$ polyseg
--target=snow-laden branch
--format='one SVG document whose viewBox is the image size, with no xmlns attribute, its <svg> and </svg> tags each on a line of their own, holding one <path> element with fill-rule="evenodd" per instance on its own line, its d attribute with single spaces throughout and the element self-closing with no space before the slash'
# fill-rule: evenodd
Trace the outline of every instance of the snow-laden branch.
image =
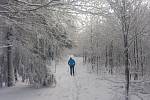
<svg viewBox="0 0 150 100">
<path fill-rule="evenodd" d="M 0 50 L 2 48 L 12 47 L 14 45 L 8 45 L 4 46 L 0 46 Z"/>
<path fill-rule="evenodd" d="M 25 9 L 20 11 L 35 11 L 42 8 L 46 7 L 59 5 L 63 5 L 63 3 L 58 2 L 60 3 L 55 3 L 55 1 L 60 1 L 58 0 L 52 0 L 47 3 L 42 5 L 40 4 L 31 4 L 24 1 L 20 1 L 20 0 L 18 2 L 22 3 L 27 6 L 36 6 L 36 8 L 31 9 L 33 8 L 29 9 Z M 18 11 L 0 11 L 0 13 L 18 13 Z M 50 6 L 50 4 L 51 4 L 51 5 Z"/>
<path fill-rule="evenodd" d="M 55 1 L 60 1 L 58 0 L 52 0 L 47 3 L 42 5 L 41 5 L 38 7 L 33 9 L 27 10 L 22 10 L 25 11 L 34 11 L 40 9 L 44 7 L 48 7 L 49 5 Z M 58 4 L 54 4 L 50 6 L 56 5 Z M 59 4 L 60 4 L 60 3 L 59 2 Z"/>
<path fill-rule="evenodd" d="M 25 1 L 19 0 L 16 1 L 23 4 L 26 4 L 28 6 L 41 6 L 41 4 L 33 4 Z"/>
</svg>

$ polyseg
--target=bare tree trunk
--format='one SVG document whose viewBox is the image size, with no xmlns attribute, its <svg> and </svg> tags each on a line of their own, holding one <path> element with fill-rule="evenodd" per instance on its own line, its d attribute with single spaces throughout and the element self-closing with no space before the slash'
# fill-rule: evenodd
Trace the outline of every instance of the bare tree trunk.
<svg viewBox="0 0 150 100">
<path fill-rule="evenodd" d="M 109 48 L 109 61 L 110 69 L 110 73 L 113 74 L 113 66 L 114 68 L 113 59 L 113 41 L 112 41 Z"/>
<path fill-rule="evenodd" d="M 144 68 L 143 55 L 143 50 L 142 43 L 142 39 L 140 39 L 140 54 L 141 64 L 142 76 L 143 78 L 144 74 Z"/>
<path fill-rule="evenodd" d="M 125 100 L 128 100 L 129 92 L 129 71 L 128 64 L 129 66 L 128 57 L 128 46 L 127 35 L 125 33 L 124 38 L 124 45 L 125 51 L 124 49 L 125 61 L 125 74 L 126 86 L 125 87 L 126 91 L 126 95 Z"/>
<path fill-rule="evenodd" d="M 134 39 L 134 45 L 133 43 L 134 48 L 133 46 L 133 51 L 134 61 L 133 59 L 134 63 L 134 72 L 135 70 L 134 75 L 134 77 L 133 75 L 135 81 L 136 71 L 136 64 L 137 66 L 136 59 L 136 41 Z"/>
<path fill-rule="evenodd" d="M 138 39 L 136 35 L 136 41 L 135 39 L 136 47 L 136 69 L 135 80 L 138 80 L 138 76 L 139 68 L 139 56 L 138 43 Z"/>
<path fill-rule="evenodd" d="M 134 46 L 133 50 L 134 62 L 134 66 L 136 66 L 136 43 L 134 39 Z"/>
<path fill-rule="evenodd" d="M 99 56 L 96 56 L 97 68 L 97 76 L 99 72 Z"/>
<path fill-rule="evenodd" d="M 15 82 L 19 80 L 18 79 L 17 72 L 18 72 L 16 67 L 15 69 L 14 67 L 14 70 Z"/>
<path fill-rule="evenodd" d="M 128 61 L 128 49 L 126 49 L 124 53 L 125 53 L 125 72 L 126 86 L 126 98 L 125 96 L 126 100 L 128 100 L 129 88 L 129 74 Z"/>
<path fill-rule="evenodd" d="M 0 89 L 2 86 L 3 81 L 2 78 L 2 74 L 3 76 L 2 70 L 2 66 L 0 66 Z"/>
<path fill-rule="evenodd" d="M 105 47 L 105 68 L 109 67 L 108 66 L 108 55 L 107 50 L 108 52 L 107 48 L 107 44 Z"/>
<path fill-rule="evenodd" d="M 124 41 L 124 50 L 125 64 L 125 81 L 126 79 L 125 90 L 126 94 L 125 95 L 125 100 L 129 100 L 129 68 L 128 64 L 129 66 L 128 55 L 129 57 L 128 52 L 129 52 L 128 49 L 128 33 L 129 25 L 128 24 L 130 23 L 127 23 L 127 17 L 126 13 L 127 15 L 126 11 L 127 9 L 126 8 L 127 4 L 126 6 L 126 0 L 122 0 L 123 7 L 122 12 L 123 10 L 122 15 L 122 29 Z"/>
<path fill-rule="evenodd" d="M 85 64 L 87 61 L 87 54 L 85 50 Z"/>
<path fill-rule="evenodd" d="M 12 57 L 12 50 L 11 41 L 12 43 L 11 39 L 12 33 L 11 32 L 11 28 L 8 33 L 7 31 L 7 34 L 8 45 L 7 52 L 7 72 L 8 70 L 7 75 L 8 73 L 7 79 L 8 81 L 7 86 L 10 87 L 14 85 L 14 71 Z"/>
<path fill-rule="evenodd" d="M 83 63 L 85 63 L 85 48 L 83 46 Z"/>
</svg>

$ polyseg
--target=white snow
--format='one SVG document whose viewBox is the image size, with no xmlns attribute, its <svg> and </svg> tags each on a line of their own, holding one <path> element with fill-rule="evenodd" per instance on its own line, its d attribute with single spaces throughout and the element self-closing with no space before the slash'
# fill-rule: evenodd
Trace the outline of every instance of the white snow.
<svg viewBox="0 0 150 100">
<path fill-rule="evenodd" d="M 95 74 L 89 73 L 87 70 L 86 65 L 85 67 L 82 63 L 82 59 L 80 58 L 75 58 L 75 59 L 77 63 L 76 68 L 75 75 L 74 77 L 70 76 L 69 71 L 69 67 L 67 64 L 67 59 L 63 60 L 57 67 L 56 73 L 55 74 L 57 82 L 57 83 L 56 87 L 42 88 L 38 89 L 32 88 L 28 86 L 23 83 L 18 82 L 16 86 L 9 88 L 4 88 L 0 89 L 0 100 L 124 100 L 122 99 L 117 98 L 112 88 L 113 84 L 107 80 L 105 80 L 97 77 L 101 77 Z M 139 99 L 132 99 L 135 100 L 141 100 Z M 120 97 L 124 98 L 123 96 Z"/>
</svg>

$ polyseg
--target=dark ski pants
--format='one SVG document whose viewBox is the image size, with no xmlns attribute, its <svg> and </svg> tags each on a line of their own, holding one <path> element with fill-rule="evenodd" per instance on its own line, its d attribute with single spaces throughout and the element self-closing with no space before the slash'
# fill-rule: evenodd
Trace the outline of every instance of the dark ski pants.
<svg viewBox="0 0 150 100">
<path fill-rule="evenodd" d="M 71 77 L 73 75 L 74 77 L 74 66 L 70 66 L 70 71 Z"/>
</svg>

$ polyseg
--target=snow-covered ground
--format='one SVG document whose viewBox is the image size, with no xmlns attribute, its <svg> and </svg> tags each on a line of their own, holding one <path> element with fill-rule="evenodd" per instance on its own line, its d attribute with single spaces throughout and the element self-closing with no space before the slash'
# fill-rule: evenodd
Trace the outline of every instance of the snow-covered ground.
<svg viewBox="0 0 150 100">
<path fill-rule="evenodd" d="M 88 72 L 86 66 L 85 67 L 82 63 L 82 59 L 80 58 L 76 58 L 77 65 L 75 66 L 76 72 L 74 77 L 70 76 L 69 72 L 69 68 L 67 64 L 67 59 L 63 60 L 57 67 L 56 73 L 55 74 L 57 82 L 57 83 L 56 87 L 42 88 L 38 89 L 32 88 L 28 86 L 23 83 L 18 82 L 16 86 L 15 87 L 7 88 L 0 89 L 0 100 L 123 100 L 116 97 L 116 96 L 118 96 L 118 92 L 117 95 L 113 89 L 113 84 L 107 80 L 99 78 L 94 74 Z"/>
</svg>

